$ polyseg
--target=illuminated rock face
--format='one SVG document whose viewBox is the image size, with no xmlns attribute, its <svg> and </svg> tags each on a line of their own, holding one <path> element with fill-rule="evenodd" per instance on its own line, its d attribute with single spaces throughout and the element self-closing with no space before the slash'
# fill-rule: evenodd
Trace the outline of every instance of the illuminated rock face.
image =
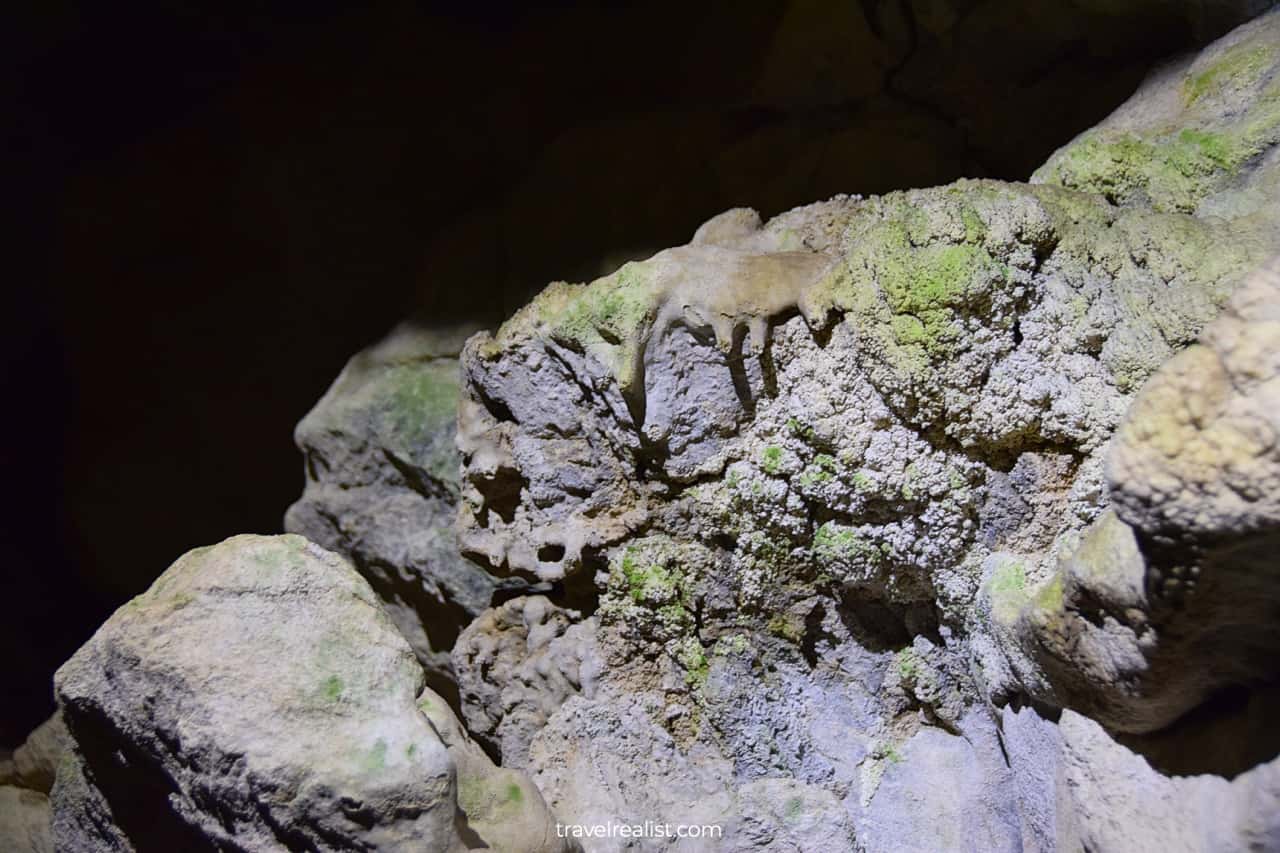
<svg viewBox="0 0 1280 853">
<path fill-rule="evenodd" d="M 1280 177 L 1280 11 L 1242 27 L 1196 57 L 1162 70 L 1106 122 L 1063 148 L 1026 184 L 973 181 L 870 198 L 839 197 L 764 221 L 744 208 L 718 215 L 681 245 L 585 285 L 553 284 L 499 329 L 469 338 L 403 329 L 354 360 L 298 431 L 309 482 L 286 524 L 355 562 L 297 536 L 236 538 L 184 556 L 145 594 L 119 610 L 57 675 L 58 700 L 70 737 L 50 798 L 58 850 L 280 848 L 569 851 L 554 822 L 718 825 L 717 842 L 650 838 L 641 850 L 1247 850 L 1280 848 L 1280 739 L 1265 723 L 1279 710 L 1280 594 L 1278 481 Z M 0 798 L 11 806 L 0 839 L 38 833 L 49 804 L 16 788 L 18 758 L 0 767 Z M 457 692 L 469 734 L 431 684 Z M 623 849 L 615 836 L 589 849 Z"/>
<path fill-rule="evenodd" d="M 64 756 L 53 792 L 54 836 L 59 850 L 299 849 L 340 850 L 375 849 L 466 850 L 481 839 L 494 849 L 563 850 L 539 794 L 522 773 L 496 768 L 462 730 L 442 699 L 424 687 L 423 671 L 367 584 L 344 559 L 294 535 L 277 537 L 239 536 L 183 556 L 147 592 L 120 608 L 56 676 L 57 695 L 75 744 Z"/>
<path fill-rule="evenodd" d="M 475 622 L 456 651 L 465 712 L 508 759 L 530 770 L 555 810 L 570 821 L 649 817 L 733 826 L 743 848 L 795 841 L 817 824 L 832 842 L 868 849 L 1050 849 L 1082 843 L 1164 849 L 1175 842 L 1174 822 L 1112 838 L 1103 828 L 1144 796 L 1089 765 L 1089 756 L 1144 768 L 1171 812 L 1200 795 L 1148 768 L 1132 749 L 1164 768 L 1183 743 L 1180 772 L 1238 773 L 1276 755 L 1269 742 L 1229 757 L 1209 746 L 1215 732 L 1253 738 L 1240 712 L 1195 710 L 1218 694 L 1275 679 L 1280 571 L 1275 561 L 1274 273 L 1252 274 L 1280 249 L 1280 15 L 1270 14 L 1152 80 L 1111 118 L 1064 148 L 1027 184 L 974 181 L 872 198 L 842 197 L 761 222 L 751 211 L 733 210 L 707 223 L 690 242 L 586 285 L 554 284 L 494 333 L 471 338 L 463 354 L 461 548 L 497 573 L 552 583 L 551 599 L 521 599 Z M 1185 816 L 1177 823 L 1230 850 L 1279 831 L 1240 804 L 1280 798 L 1272 770 L 1261 768 L 1213 791 L 1236 823 L 1214 829 Z M 757 807 L 764 784 L 796 806 L 790 816 Z M 996 721 L 1016 710 L 1022 723 L 1002 732 Z M 1069 727 L 1039 718 L 1072 708 Z M 1038 761 L 1067 775 L 1029 772 Z M 541 614 L 519 628 L 514 612 Z"/>
<path fill-rule="evenodd" d="M 285 516 L 285 529 L 349 558 L 374 589 L 427 672 L 429 687 L 448 697 L 457 696 L 449 654 L 459 631 L 490 603 L 495 579 L 460 555 L 451 526 L 457 511 L 459 458 L 453 438 L 459 394 L 458 353 L 473 327 L 419 328 L 405 324 L 382 341 L 352 358 L 331 388 L 299 424 L 294 438 L 305 459 L 306 490 Z"/>
</svg>

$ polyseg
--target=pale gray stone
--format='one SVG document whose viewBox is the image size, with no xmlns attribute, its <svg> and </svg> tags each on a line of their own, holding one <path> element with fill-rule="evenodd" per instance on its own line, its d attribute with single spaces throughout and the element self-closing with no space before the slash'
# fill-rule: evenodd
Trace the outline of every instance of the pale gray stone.
<svg viewBox="0 0 1280 853">
<path fill-rule="evenodd" d="M 145 593 L 121 608 L 56 675 L 57 696 L 75 744 L 54 785 L 57 847 L 67 851 L 231 848 L 248 850 L 469 849 L 482 844 L 486 835 L 507 840 L 494 849 L 548 851 L 564 849 L 546 829 L 551 819 L 528 780 L 476 761 L 480 749 L 464 738 L 442 698 L 424 689 L 424 672 L 367 584 L 343 558 L 293 535 L 277 537 L 243 536 L 186 554 Z"/>
</svg>

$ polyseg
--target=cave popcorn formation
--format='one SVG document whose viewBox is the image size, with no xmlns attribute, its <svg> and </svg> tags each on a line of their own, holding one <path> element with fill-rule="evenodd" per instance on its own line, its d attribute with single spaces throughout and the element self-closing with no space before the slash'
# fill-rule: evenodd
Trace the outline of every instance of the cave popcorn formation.
<svg viewBox="0 0 1280 853">
<path fill-rule="evenodd" d="M 1280 13 L 1270 13 L 1151 78 L 1126 106 L 1055 154 L 1028 184 L 976 180 L 876 197 L 839 196 L 768 220 L 740 208 L 711 219 L 690 241 L 585 285 L 554 283 L 495 332 L 403 330 L 354 360 L 298 431 L 309 481 L 282 537 L 241 536 L 188 554 L 112 618 L 57 674 L 59 714 L 3 772 L 7 837 L 36 838 L 47 815 L 58 850 L 147 849 L 146 829 L 173 845 L 279 849 L 574 850 L 555 826 L 651 821 L 723 827 L 722 850 L 1280 850 L 1280 744 L 1265 722 L 1276 707 L 1280 442 Z M 707 849 L 707 843 L 652 837 L 640 849 Z M 586 849 L 625 849 L 613 838 Z"/>
</svg>

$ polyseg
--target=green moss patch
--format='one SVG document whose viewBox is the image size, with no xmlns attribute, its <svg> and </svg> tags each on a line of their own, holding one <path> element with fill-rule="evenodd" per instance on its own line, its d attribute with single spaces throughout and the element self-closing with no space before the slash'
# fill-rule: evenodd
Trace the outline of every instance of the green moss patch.
<svg viewBox="0 0 1280 853">
<path fill-rule="evenodd" d="M 1042 611 L 1051 612 L 1062 610 L 1064 605 L 1064 586 L 1063 575 L 1059 572 L 1055 572 L 1053 576 L 1040 586 L 1033 598 L 1033 605 Z"/>
<path fill-rule="evenodd" d="M 697 687 L 705 684 L 709 674 L 710 665 L 704 649 L 696 637 L 686 636 L 676 642 L 673 651 L 673 655 L 675 659 L 685 671 L 684 680 L 691 687 Z"/>
<path fill-rule="evenodd" d="M 634 339 L 653 318 L 657 292 L 648 264 L 633 261 L 625 265 L 612 275 L 598 280 L 582 289 L 549 324 L 555 335 L 582 344 L 603 341 L 614 344 Z"/>
<path fill-rule="evenodd" d="M 342 697 L 344 689 L 344 682 L 337 674 L 328 676 L 321 684 L 321 693 L 328 701 L 337 701 Z"/>
<path fill-rule="evenodd" d="M 1001 621 L 1007 623 L 1013 622 L 1028 601 L 1026 569 L 1022 562 L 1012 559 L 1006 559 L 999 563 L 990 576 L 987 587 L 994 615 Z"/>
<path fill-rule="evenodd" d="M 778 614 L 772 617 L 767 626 L 767 630 L 773 635 L 787 640 L 792 643 L 799 644 L 804 637 L 805 627 L 803 620 L 793 614 Z"/>
<path fill-rule="evenodd" d="M 629 552 L 623 558 L 622 569 L 632 600 L 637 603 L 647 602 L 661 604 L 670 602 L 677 597 L 679 592 L 675 575 L 660 564 L 654 563 L 643 564 L 638 562 L 635 556 Z"/>
<path fill-rule="evenodd" d="M 653 536 L 634 541 L 612 559 L 606 593 L 601 602 L 600 615 L 606 623 L 626 623 L 639 633 L 662 642 L 688 634 L 693 628 L 693 586 L 696 574 L 684 566 L 686 559 L 693 559 L 686 549 L 661 536 Z"/>
<path fill-rule="evenodd" d="M 362 765 L 366 772 L 377 772 L 385 769 L 388 746 L 384 739 L 379 738 L 371 749 L 366 754 L 363 760 Z"/>
<path fill-rule="evenodd" d="M 896 665 L 900 677 L 905 680 L 913 679 L 918 673 L 920 665 L 920 661 L 914 650 L 908 647 L 900 650 L 896 657 Z"/>
<path fill-rule="evenodd" d="M 1215 63 L 1188 75 L 1183 84 L 1183 95 L 1185 103 L 1190 107 L 1208 95 L 1219 93 L 1230 87 L 1245 88 L 1254 85 L 1275 62 L 1275 49 L 1266 45 L 1246 44 L 1238 45 L 1227 51 Z"/>
<path fill-rule="evenodd" d="M 426 434 L 436 432 L 440 423 L 450 423 L 455 419 L 460 395 L 459 380 L 456 367 L 451 361 L 447 366 L 435 364 L 405 365 L 391 370 L 385 378 L 385 404 L 397 434 L 412 442 Z"/>
<path fill-rule="evenodd" d="M 826 522 L 815 533 L 811 549 L 813 556 L 820 560 L 834 560 L 847 562 L 858 560 L 872 560 L 880 557 L 880 552 L 873 543 L 860 536 L 855 530 L 843 527 L 833 522 Z"/>
<path fill-rule="evenodd" d="M 761 468 L 767 473 L 771 475 L 776 475 L 780 468 L 783 455 L 782 448 L 775 446 L 769 446 L 764 449 L 761 458 Z"/>
<path fill-rule="evenodd" d="M 629 388 L 636 372 L 638 359 L 643 351 L 643 341 L 656 316 L 663 294 L 652 262 L 630 262 L 612 274 L 584 286 L 558 282 L 550 285 L 502 326 L 487 349 L 487 355 L 495 356 L 501 352 L 503 345 L 517 338 L 537 334 L 547 334 L 564 344 L 581 351 L 592 351 L 610 365 L 623 388 Z"/>
<path fill-rule="evenodd" d="M 1280 140 L 1280 77 L 1256 97 L 1249 100 L 1247 109 L 1226 125 L 1211 127 L 1187 127 L 1159 133 L 1141 134 L 1105 129 L 1091 131 L 1058 155 L 1038 177 L 1049 182 L 1085 192 L 1101 194 L 1114 204 L 1149 202 L 1159 212 L 1193 212 L 1204 198 L 1226 184 L 1248 163 Z M 1186 92 L 1191 99 L 1198 99 L 1218 84 L 1220 70 L 1211 69 L 1188 81 Z M 1257 59 L 1261 53 L 1243 54 Z"/>
</svg>

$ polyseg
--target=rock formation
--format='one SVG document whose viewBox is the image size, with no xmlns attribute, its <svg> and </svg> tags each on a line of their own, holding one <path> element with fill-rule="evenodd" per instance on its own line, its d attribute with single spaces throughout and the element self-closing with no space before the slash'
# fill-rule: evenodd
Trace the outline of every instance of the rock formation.
<svg viewBox="0 0 1280 853">
<path fill-rule="evenodd" d="M 834 849 L 1247 849 L 1280 845 L 1280 796 L 1274 763 L 1200 790 L 1150 769 L 1178 752 L 1194 773 L 1222 767 L 1211 742 L 1226 729 L 1246 738 L 1249 724 L 1211 709 L 1222 691 L 1256 689 L 1275 679 L 1277 605 L 1271 498 L 1275 441 L 1273 273 L 1248 274 L 1280 250 L 1280 15 L 1244 26 L 1196 58 L 1159 71 L 1118 113 L 1056 154 L 1029 185 L 975 181 L 875 198 L 842 197 L 761 222 L 747 210 L 711 220 L 690 242 L 587 285 L 554 284 L 494 334 L 473 337 L 464 353 L 462 549 L 493 568 L 578 589 L 585 574 L 601 594 L 562 658 L 509 639 L 511 616 L 493 612 L 468 630 L 486 633 L 494 684 L 463 674 L 464 713 L 483 727 L 520 729 L 503 758 L 529 769 L 558 815 L 575 824 L 658 815 L 674 822 L 724 824 L 727 849 L 802 849 L 815 830 Z M 1141 812 L 1145 789 L 1172 816 L 1117 833 L 1108 829 Z M 566 699 L 557 663 L 571 673 L 595 657 L 604 663 Z M 1228 776 L 1274 757 L 1269 744 L 1242 754 Z M 1185 805 L 1201 796 L 1227 819 L 1212 826 Z M 459 660 L 472 660 L 481 638 L 468 635 Z M 525 746 L 530 718 L 547 721 Z M 1107 762 L 1137 781 L 1116 784 Z"/>
<path fill-rule="evenodd" d="M 59 711 L 34 730 L 24 743 L 14 750 L 11 756 L 0 758 L 0 848 L 37 853 L 52 853 L 54 848 L 52 834 L 52 813 L 49 797 L 63 753 L 67 748 L 70 738 Z"/>
<path fill-rule="evenodd" d="M 459 393 L 457 356 L 472 327 L 433 330 L 404 325 L 379 344 L 353 357 L 333 386 L 298 426 L 294 437 L 305 458 L 306 490 L 285 516 L 285 529 L 350 558 L 382 599 L 400 632 L 407 638 L 427 672 L 431 688 L 448 696 L 456 696 L 449 653 L 460 630 L 489 604 L 495 581 L 460 556 L 451 528 L 457 505 L 459 459 L 453 437 Z"/>
<path fill-rule="evenodd" d="M 587 284 L 554 283 L 497 330 L 472 336 L 405 329 L 355 359 L 297 431 L 309 480 L 286 525 L 301 536 L 243 536 L 187 554 L 123 608 L 56 675 L 60 716 L 0 768 L 0 838 L 46 850 L 50 802 L 57 850 L 297 849 L 574 850 L 556 824 L 714 824 L 717 838 L 595 838 L 586 850 L 1237 851 L 1280 849 L 1280 667 L 1280 10 L 1239 28 L 1199 55 L 1158 70 L 1125 107 L 1059 151 L 1027 184 L 976 180 L 876 197 L 842 196 L 763 220 L 746 208 L 720 214 L 679 245 Z"/>
<path fill-rule="evenodd" d="M 495 768 L 463 732 L 442 699 L 424 687 L 424 672 L 367 584 L 345 560 L 297 536 L 240 536 L 181 557 L 147 592 L 122 607 L 56 675 L 57 695 L 75 744 L 58 771 L 53 794 L 56 848 L 67 851 L 243 849 L 421 849 L 447 851 L 476 848 L 563 851 L 536 789 L 516 771 Z"/>
</svg>

